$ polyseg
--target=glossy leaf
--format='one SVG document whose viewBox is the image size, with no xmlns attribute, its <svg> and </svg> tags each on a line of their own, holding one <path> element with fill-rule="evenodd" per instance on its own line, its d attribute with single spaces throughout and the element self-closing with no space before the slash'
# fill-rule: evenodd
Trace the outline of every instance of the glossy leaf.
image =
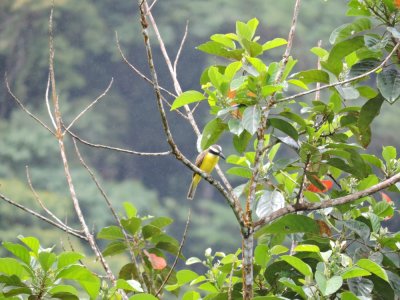
<svg viewBox="0 0 400 300">
<path fill-rule="evenodd" d="M 245 129 L 252 135 L 256 132 L 260 123 L 261 117 L 261 112 L 257 105 L 252 106 L 248 107 L 244 110 L 242 122 Z"/>
<path fill-rule="evenodd" d="M 303 232 L 304 233 L 308 232 L 311 233 L 319 233 L 319 228 L 317 223 L 312 219 L 308 217 L 301 215 L 293 215 L 289 214 L 284 216 L 277 220 L 265 226 L 257 232 L 255 234 L 256 238 L 260 236 L 267 233 L 274 234 L 286 234 Z"/>
<path fill-rule="evenodd" d="M 400 95 L 400 72 L 395 69 L 385 69 L 377 75 L 377 86 L 382 95 L 385 99 L 387 101 L 392 104 L 399 99 Z"/>
<path fill-rule="evenodd" d="M 210 146 L 216 143 L 219 139 L 222 133 L 227 129 L 227 124 L 223 123 L 221 119 L 217 118 L 212 120 L 204 127 L 203 132 L 201 138 L 201 149 L 206 149 Z"/>
<path fill-rule="evenodd" d="M 273 127 L 287 134 L 287 135 L 295 140 L 298 140 L 299 135 L 296 129 L 288 122 L 282 119 L 274 118 L 269 118 L 268 120 L 268 124 Z"/>
<path fill-rule="evenodd" d="M 275 39 L 268 41 L 267 42 L 263 44 L 262 49 L 265 51 L 278 47 L 282 46 L 287 44 L 287 41 L 285 39 L 281 38 L 275 38 Z"/>
<path fill-rule="evenodd" d="M 154 296 L 150 294 L 146 293 L 139 293 L 141 294 L 137 294 L 129 298 L 129 300 L 157 300 L 159 299 Z"/>
<path fill-rule="evenodd" d="M 40 244 L 38 239 L 34 237 L 27 237 L 19 236 L 19 239 L 27 246 L 37 255 L 40 247 Z"/>
<path fill-rule="evenodd" d="M 19 244 L 15 244 L 10 242 L 4 242 L 3 241 L 2 246 L 14 255 L 20 259 L 25 263 L 28 265 L 30 264 L 30 258 L 29 251 L 23 246 Z"/>
<path fill-rule="evenodd" d="M 316 83 L 318 82 L 321 83 L 329 84 L 329 77 L 328 73 L 322 70 L 313 69 L 313 70 L 302 71 L 294 74 L 291 76 L 304 82 L 305 84 Z"/>
<path fill-rule="evenodd" d="M 361 259 L 355 264 L 361 268 L 362 268 L 374 274 L 384 280 L 388 282 L 389 280 L 387 275 L 385 271 L 381 266 L 369 259 Z"/>
<path fill-rule="evenodd" d="M 276 211 L 285 206 L 285 201 L 284 197 L 281 192 L 277 190 L 271 191 L 264 190 L 257 204 L 256 211 L 256 215 L 260 218 L 266 217 Z"/>
<path fill-rule="evenodd" d="M 61 269 L 67 266 L 74 264 L 85 257 L 83 254 L 76 252 L 71 252 L 62 252 L 59 256 L 57 262 L 58 260 L 57 267 L 59 269 Z"/>
<path fill-rule="evenodd" d="M 0 273 L 2 273 L 8 275 L 15 275 L 21 279 L 25 279 L 28 275 L 27 271 L 25 269 L 21 263 L 17 260 L 13 258 L 0 258 Z"/>
<path fill-rule="evenodd" d="M 97 238 L 101 239 L 114 240 L 120 239 L 124 239 L 124 236 L 120 227 L 116 226 L 109 226 L 101 229 L 99 233 L 97 234 Z"/>
<path fill-rule="evenodd" d="M 205 99 L 205 96 L 201 93 L 197 91 L 191 90 L 189 91 L 187 91 L 178 96 L 174 101 L 171 107 L 171 110 L 174 110 L 188 104 L 201 101 Z"/>
<path fill-rule="evenodd" d="M 132 217 L 128 219 L 121 219 L 121 223 L 125 231 L 126 230 L 129 234 L 134 235 L 135 235 L 138 230 L 140 229 L 141 223 L 142 222 L 140 218 L 134 217 Z"/>
<path fill-rule="evenodd" d="M 285 261 L 305 276 L 310 276 L 312 275 L 312 271 L 311 267 L 300 259 L 294 256 L 286 255 L 284 255 L 280 257 L 280 258 Z"/>
</svg>

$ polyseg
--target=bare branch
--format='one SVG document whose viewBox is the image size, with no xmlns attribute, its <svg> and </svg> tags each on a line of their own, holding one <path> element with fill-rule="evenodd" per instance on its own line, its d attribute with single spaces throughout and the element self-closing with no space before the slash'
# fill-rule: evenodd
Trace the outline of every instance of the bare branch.
<svg viewBox="0 0 400 300">
<path fill-rule="evenodd" d="M 170 145 L 172 152 L 176 158 L 192 170 L 197 173 L 207 181 L 216 187 L 228 202 L 232 209 L 238 221 L 242 228 L 244 223 L 243 219 L 243 215 L 239 201 L 235 201 L 224 187 L 210 175 L 199 168 L 184 156 L 178 148 L 171 133 L 165 111 L 161 98 L 160 87 L 159 89 L 157 74 L 155 70 L 151 47 L 147 30 L 148 24 L 146 18 L 146 11 L 147 5 L 146 1 L 138 0 L 141 18 L 142 32 L 147 55 L 147 58 L 154 85 L 154 89 L 158 107 L 165 135 L 166 135 L 168 144 Z M 149 14 L 149 15 L 152 20 L 151 13 Z M 180 84 L 176 81 L 178 85 Z"/>
<path fill-rule="evenodd" d="M 6 87 L 8 92 L 21 108 L 26 113 L 32 118 L 36 121 L 43 127 L 47 130 L 54 136 L 55 136 L 55 134 L 44 122 L 40 120 L 40 118 L 35 115 L 28 110 L 22 103 L 13 93 L 10 88 L 9 83 L 7 78 L 7 74 L 5 74 L 5 79 Z"/>
<path fill-rule="evenodd" d="M 110 146 L 99 144 L 95 144 L 87 141 L 83 139 L 76 134 L 69 130 L 66 131 L 74 138 L 80 142 L 88 146 L 96 148 L 104 149 L 121 152 L 123 153 L 136 155 L 143 156 L 158 156 L 169 155 L 173 152 L 170 151 L 160 152 L 140 152 L 132 150 L 121 148 Z"/>
<path fill-rule="evenodd" d="M 75 230 L 71 230 L 71 228 L 62 226 L 62 225 L 30 209 L 22 205 L 15 202 L 8 198 L 4 195 L 0 193 L 0 198 L 6 202 L 30 214 L 54 226 L 74 236 L 87 241 L 87 237 L 76 232 Z"/>
<path fill-rule="evenodd" d="M 160 286 L 158 290 L 155 295 L 157 297 L 160 293 L 165 285 L 167 283 L 175 268 L 179 259 L 180 254 L 181 256 L 182 249 L 186 240 L 186 238 L 190 222 L 191 214 L 191 209 L 189 209 L 188 215 L 185 227 L 180 245 L 179 246 L 178 252 L 172 265 L 171 266 L 170 270 L 165 278 L 163 282 Z"/>
<path fill-rule="evenodd" d="M 153 85 L 153 83 L 151 79 L 150 79 L 145 75 L 138 69 L 132 64 L 129 61 L 126 57 L 121 48 L 117 32 L 115 32 L 116 36 L 116 41 L 117 47 L 119 51 L 122 58 L 127 65 L 131 68 L 133 72 L 140 76 L 141 78 L 152 85 Z M 177 95 L 164 88 L 160 86 L 159 89 L 165 92 L 174 98 L 178 97 L 177 96 Z"/>
<path fill-rule="evenodd" d="M 321 70 L 321 60 L 319 56 L 318 55 L 317 64 L 317 70 Z M 315 100 L 320 100 L 320 90 L 317 90 L 315 96 Z M 321 85 L 320 82 L 317 82 L 316 85 L 316 89 L 319 89 Z M 319 40 L 317 46 L 320 47 L 321 47 L 322 43 L 322 40 Z"/>
<path fill-rule="evenodd" d="M 123 234 L 129 250 L 132 262 L 133 262 L 137 269 L 138 269 L 138 264 L 133 250 L 130 246 L 129 238 L 125 230 L 122 225 L 121 221 L 112 205 L 110 200 L 105 191 L 97 179 L 94 173 L 86 163 L 83 158 L 79 150 L 75 139 L 73 139 L 75 150 L 77 155 L 80 162 L 88 172 L 90 175 L 93 181 L 96 185 L 107 205 L 109 209 L 121 230 Z M 141 285 L 145 287 L 145 282 L 143 279 L 142 275 L 139 271 L 138 274 L 139 278 L 138 278 Z"/>
<path fill-rule="evenodd" d="M 53 125 L 54 129 L 57 129 L 57 126 L 54 119 L 51 109 L 49 101 L 49 97 L 50 81 L 50 75 L 49 73 L 48 78 L 47 85 L 45 95 L 45 99 L 46 105 L 48 112 L 48 114 Z"/>
<path fill-rule="evenodd" d="M 186 24 L 184 34 L 179 47 L 176 57 L 174 61 L 173 68 L 175 74 L 177 74 L 177 64 L 179 60 L 183 47 L 187 37 L 188 31 L 188 27 L 189 21 L 187 21 Z"/>
<path fill-rule="evenodd" d="M 75 117 L 71 123 L 67 126 L 66 131 L 70 129 L 77 120 L 81 117 L 92 107 L 102 98 L 107 94 L 111 87 L 113 83 L 113 78 L 112 78 L 109 84 L 102 94 L 100 95 L 90 104 Z M 65 135 L 65 132 L 64 133 Z"/>
<path fill-rule="evenodd" d="M 369 71 L 357 76 L 341 81 L 326 85 L 313 89 L 293 95 L 280 99 L 279 102 L 287 101 L 300 97 L 317 92 L 322 90 L 340 85 L 346 84 L 354 81 L 362 79 L 367 76 L 377 71 L 383 67 L 388 62 L 392 55 L 396 52 L 400 45 L 399 41 L 392 50 L 382 62 L 381 64 L 374 68 Z"/>
<path fill-rule="evenodd" d="M 302 211 L 310 211 L 333 207 L 351 202 L 359 199 L 373 194 L 379 191 L 389 187 L 394 184 L 400 181 L 400 173 L 395 175 L 367 189 L 351 194 L 341 197 L 324 201 L 317 203 L 298 203 L 294 205 L 290 205 L 280 209 L 269 215 L 261 219 L 254 223 L 255 227 L 254 226 L 255 231 L 259 230 L 263 226 L 268 223 L 287 214 Z"/>
</svg>

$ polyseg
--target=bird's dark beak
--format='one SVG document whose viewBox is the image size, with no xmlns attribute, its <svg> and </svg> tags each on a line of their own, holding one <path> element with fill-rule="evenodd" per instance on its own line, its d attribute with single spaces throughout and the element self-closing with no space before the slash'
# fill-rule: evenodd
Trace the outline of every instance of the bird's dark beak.
<svg viewBox="0 0 400 300">
<path fill-rule="evenodd" d="M 222 152 L 218 154 L 220 155 L 219 156 L 223 159 L 225 160 L 226 159 Z"/>
</svg>

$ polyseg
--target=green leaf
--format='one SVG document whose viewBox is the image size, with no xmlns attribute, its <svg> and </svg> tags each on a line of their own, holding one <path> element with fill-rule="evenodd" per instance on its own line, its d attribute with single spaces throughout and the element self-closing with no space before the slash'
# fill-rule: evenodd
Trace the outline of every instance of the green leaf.
<svg viewBox="0 0 400 300">
<path fill-rule="evenodd" d="M 26 245 L 37 255 L 40 247 L 40 244 L 38 239 L 34 237 L 27 237 L 19 236 L 18 238 Z"/>
<path fill-rule="evenodd" d="M 56 260 L 56 258 L 57 258 L 55 254 L 50 252 L 40 252 L 39 255 L 39 259 L 38 257 L 39 262 L 43 269 L 43 270 L 47 272 L 52 266 Z"/>
<path fill-rule="evenodd" d="M 295 292 L 299 295 L 304 299 L 308 299 L 307 295 L 306 294 L 303 290 L 301 286 L 296 285 L 292 279 L 288 278 L 280 278 L 279 281 L 281 283 L 289 288 Z"/>
<path fill-rule="evenodd" d="M 249 107 L 248 107 L 244 110 L 243 115 L 242 122 L 245 129 L 252 135 L 256 132 L 260 123 L 261 117 L 261 112 L 258 106 L 254 105 Z"/>
<path fill-rule="evenodd" d="M 142 233 L 144 238 L 147 239 L 160 234 L 162 231 L 157 227 L 153 225 L 149 224 L 142 227 Z"/>
<path fill-rule="evenodd" d="M 395 147 L 391 146 L 384 146 L 382 152 L 382 156 L 386 162 L 387 163 L 388 163 L 392 160 L 397 158 L 397 151 Z"/>
<path fill-rule="evenodd" d="M 319 233 L 319 228 L 317 223 L 312 219 L 306 216 L 300 215 L 293 215 L 289 214 L 282 217 L 275 221 L 270 224 L 268 224 L 255 233 L 255 235 L 257 238 L 266 233 L 273 234 L 281 234 L 300 233 L 298 232 L 307 233 L 305 232 L 312 233 Z"/>
<path fill-rule="evenodd" d="M 50 289 L 49 292 L 52 295 L 59 294 L 64 293 L 62 294 L 67 293 L 73 295 L 78 296 L 78 292 L 76 288 L 70 285 L 57 285 Z M 78 299 L 80 298 L 75 298 Z"/>
<path fill-rule="evenodd" d="M 340 42 L 334 45 L 332 49 L 326 62 L 321 62 L 321 65 L 326 69 L 338 76 L 343 69 L 343 64 L 342 60 L 348 55 L 364 46 L 364 40 L 362 36 L 356 36 L 358 37 L 351 38 Z"/>
<path fill-rule="evenodd" d="M 317 282 L 317 284 L 320 290 L 324 296 L 327 296 L 332 294 L 339 290 L 343 283 L 343 279 L 339 276 L 334 276 L 328 279 L 319 271 L 317 271 L 315 275 L 315 278 Z"/>
<path fill-rule="evenodd" d="M 123 227 L 126 231 L 132 235 L 135 235 L 136 233 L 140 228 L 142 221 L 140 218 L 136 217 L 131 217 L 128 219 L 121 219 L 121 223 Z"/>
<path fill-rule="evenodd" d="M 201 93 L 197 91 L 191 90 L 189 91 L 187 91 L 178 96 L 174 101 L 171 107 L 171 110 L 174 110 L 188 104 L 201 101 L 205 99 L 205 96 Z"/>
<path fill-rule="evenodd" d="M 377 86 L 383 97 L 391 104 L 392 104 L 399 99 L 400 95 L 400 73 L 395 69 L 385 69 L 377 75 Z"/>
<path fill-rule="evenodd" d="M 231 82 L 234 77 L 239 70 L 240 70 L 242 66 L 242 62 L 238 61 L 232 63 L 227 66 L 224 72 L 224 76 L 227 81 L 230 82 Z"/>
<path fill-rule="evenodd" d="M 114 241 L 110 243 L 106 246 L 106 247 L 102 252 L 103 255 L 106 256 L 110 256 L 119 254 L 124 252 L 127 248 L 125 242 L 119 241 Z"/>
<path fill-rule="evenodd" d="M 352 292 L 347 291 L 340 294 L 340 299 L 343 300 L 360 300 L 357 296 L 352 293 Z"/>
<path fill-rule="evenodd" d="M 73 280 L 79 283 L 86 292 L 87 292 L 91 299 L 96 299 L 99 293 L 100 287 L 100 279 L 91 272 L 82 266 L 78 265 L 73 265 L 64 269 L 56 275 L 57 279 L 61 278 L 66 279 Z"/>
<path fill-rule="evenodd" d="M 203 132 L 201 138 L 201 149 L 206 149 L 217 142 L 219 139 L 222 133 L 226 130 L 228 126 L 220 119 L 216 118 L 207 123 L 208 124 L 204 127 Z"/>
<path fill-rule="evenodd" d="M 206 53 L 210 54 L 240 61 L 244 52 L 244 49 L 238 49 L 230 50 L 225 47 L 225 46 L 218 42 L 213 41 L 209 41 L 207 42 L 202 44 L 197 47 L 197 49 Z"/>
<path fill-rule="evenodd" d="M 74 264 L 80 260 L 85 257 L 83 254 L 76 252 L 71 252 L 63 252 L 59 255 L 58 260 L 57 268 L 60 269 L 61 269 L 67 266 Z"/>
<path fill-rule="evenodd" d="M 30 264 L 30 258 L 29 251 L 23 246 L 19 244 L 15 244 L 10 242 L 4 242 L 3 241 L 2 246 L 17 257 L 21 259 L 22 261 L 28 265 Z"/>
<path fill-rule="evenodd" d="M 137 209 L 136 208 L 132 203 L 128 202 L 123 202 L 123 206 L 125 210 L 126 214 L 127 217 L 129 218 L 136 217 L 137 213 Z"/>
<path fill-rule="evenodd" d="M 135 280 L 131 279 L 131 280 L 118 279 L 116 285 L 116 286 L 118 289 L 122 289 L 127 291 L 142 292 L 143 292 L 143 290 L 139 282 Z"/>
<path fill-rule="evenodd" d="M 294 256 L 286 255 L 284 255 L 280 257 L 280 258 L 289 264 L 305 276 L 310 276 L 312 275 L 312 271 L 311 267 L 300 259 Z"/>
<path fill-rule="evenodd" d="M 382 105 L 384 100 L 381 96 L 382 95 L 378 95 L 378 96 L 374 98 L 367 101 L 361 108 L 361 109 L 358 121 L 358 126 L 360 130 L 360 134 L 363 135 L 363 133 L 367 131 L 368 128 L 374 119 L 375 118 L 379 115 L 380 111 Z M 369 145 L 370 141 L 370 135 L 369 137 L 362 146 L 366 148 Z"/>
<path fill-rule="evenodd" d="M 387 27 L 387 31 L 389 31 L 392 35 L 394 38 L 399 39 L 400 37 L 400 33 L 396 28 L 392 27 Z"/>
<path fill-rule="evenodd" d="M 129 300 L 157 300 L 159 299 L 154 296 L 150 294 L 146 293 L 139 293 L 141 294 L 137 294 L 129 298 Z"/>
<path fill-rule="evenodd" d="M 281 38 L 275 38 L 275 39 L 268 41 L 265 43 L 264 43 L 262 47 L 263 51 L 265 51 L 278 47 L 282 46 L 287 44 L 287 41 L 285 39 Z"/>
<path fill-rule="evenodd" d="M 198 292 L 194 291 L 188 291 L 183 295 L 182 300 L 197 300 L 201 299 L 200 294 Z"/>
<path fill-rule="evenodd" d="M 294 60 L 293 57 L 290 56 L 288 59 L 281 77 L 281 80 L 285 80 L 289 75 L 294 66 L 296 65 L 297 61 L 298 60 Z"/>
<path fill-rule="evenodd" d="M 379 217 L 383 218 L 393 216 L 394 210 L 392 206 L 388 203 L 385 201 L 380 201 L 374 205 L 373 208 L 374 213 Z"/>
<path fill-rule="evenodd" d="M 2 273 L 6 275 L 15 275 L 21 279 L 25 279 L 28 275 L 28 274 L 23 265 L 17 260 L 13 258 L 0 258 L 0 273 Z"/>
<path fill-rule="evenodd" d="M 345 269 L 343 273 L 341 273 L 342 280 L 343 279 L 347 279 L 351 278 L 367 276 L 371 275 L 371 273 L 366 270 L 365 269 L 354 266 L 347 269 Z"/>
<path fill-rule="evenodd" d="M 389 282 L 389 280 L 387 274 L 383 268 L 381 266 L 374 262 L 369 259 L 359 259 L 361 260 L 357 261 L 356 265 L 368 271 L 386 281 Z"/>
<path fill-rule="evenodd" d="M 245 178 L 251 178 L 252 174 L 252 171 L 248 168 L 242 167 L 233 167 L 227 170 L 227 174 L 233 175 Z"/>
<path fill-rule="evenodd" d="M 210 39 L 211 40 L 221 44 L 228 48 L 235 49 L 235 42 L 224 34 L 215 34 L 211 36 Z"/>
<path fill-rule="evenodd" d="M 292 138 L 297 141 L 299 136 L 299 135 L 296 129 L 288 122 L 282 119 L 276 118 L 269 118 L 268 120 L 268 124 L 273 127 L 285 133 Z"/>
<path fill-rule="evenodd" d="M 158 217 L 154 219 L 149 223 L 152 225 L 157 227 L 161 229 L 173 223 L 173 219 L 168 217 Z"/>
<path fill-rule="evenodd" d="M 189 270 L 181 270 L 176 273 L 177 284 L 178 283 L 179 285 L 183 285 L 188 283 L 199 277 L 199 275 L 193 271 Z"/>
<path fill-rule="evenodd" d="M 357 19 L 352 23 L 350 23 L 344 24 L 335 29 L 331 34 L 329 40 L 330 43 L 333 44 L 337 42 L 341 41 L 361 31 L 363 31 L 371 29 L 371 21 L 367 18 L 359 18 L 361 19 Z"/>
<path fill-rule="evenodd" d="M 309 70 L 296 73 L 291 76 L 300 80 L 306 84 L 315 83 L 319 82 L 329 84 L 329 74 L 326 72 L 322 70 L 312 69 L 313 70 Z"/>
<path fill-rule="evenodd" d="M 272 191 L 264 190 L 257 204 L 256 211 L 256 215 L 260 218 L 266 217 L 279 209 L 283 208 L 285 205 L 285 201 L 284 197 L 280 191 L 276 190 Z"/>
<path fill-rule="evenodd" d="M 97 234 L 97 238 L 101 239 L 114 240 L 120 239 L 124 239 L 124 236 L 120 227 L 116 226 L 108 226 L 110 227 L 105 227 L 101 229 L 99 233 Z"/>
<path fill-rule="evenodd" d="M 252 137 L 252 135 L 247 131 L 243 131 L 239 136 L 235 135 L 233 137 L 233 144 L 235 148 L 235 150 L 239 153 L 243 153 L 246 149 Z"/>
<path fill-rule="evenodd" d="M 370 71 L 376 67 L 380 64 L 380 61 L 375 59 L 366 59 L 356 63 L 351 67 L 350 72 L 346 75 L 346 79 L 348 79 L 365 74 L 365 73 Z"/>
<path fill-rule="evenodd" d="M 243 125 L 241 121 L 237 119 L 230 119 L 228 122 L 228 127 L 230 132 L 238 136 L 244 131 L 244 129 Z"/>
<path fill-rule="evenodd" d="M 255 263 L 259 265 L 263 268 L 265 268 L 267 264 L 270 259 L 268 252 L 269 249 L 267 245 L 263 244 L 258 244 L 260 245 L 257 245 L 254 251 L 254 255 Z"/>
<path fill-rule="evenodd" d="M 296 252 L 312 252 L 319 253 L 320 251 L 319 247 L 315 245 L 304 244 L 300 244 L 295 247 L 293 251 Z"/>
<path fill-rule="evenodd" d="M 347 228 L 354 232 L 359 236 L 365 241 L 369 240 L 370 232 L 370 230 L 368 226 L 362 222 L 355 220 L 349 219 L 351 220 L 342 221 L 338 221 L 338 224 L 341 224 Z"/>
</svg>

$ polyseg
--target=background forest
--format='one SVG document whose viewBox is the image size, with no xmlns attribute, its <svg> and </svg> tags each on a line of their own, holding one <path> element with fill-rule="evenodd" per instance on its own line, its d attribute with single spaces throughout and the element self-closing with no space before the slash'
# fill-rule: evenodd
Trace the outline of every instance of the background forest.
<svg viewBox="0 0 400 300">
<path fill-rule="evenodd" d="M 152 89 L 133 73 L 122 60 L 116 44 L 115 33 L 117 31 L 121 47 L 128 59 L 140 69 L 147 71 L 135 2 L 106 0 L 101 1 L 57 0 L 55 7 L 55 40 L 57 79 L 61 108 L 66 119 L 70 116 L 69 121 L 102 92 L 114 77 L 113 85 L 109 93 L 88 115 L 77 122 L 74 129 L 81 137 L 93 143 L 98 143 L 142 151 L 164 151 L 168 150 L 159 119 L 153 113 L 156 106 Z M 88 163 L 95 169 L 114 204 L 118 210 L 124 201 L 132 202 L 141 214 L 155 213 L 176 219 L 169 234 L 179 238 L 182 234 L 189 204 L 194 208 L 189 238 L 184 249 L 185 256 L 202 255 L 206 247 L 234 252 L 240 243 L 238 231 L 229 209 L 217 193 L 206 184 L 201 184 L 195 202 L 187 202 L 186 195 L 191 173 L 171 157 L 144 157 L 121 154 L 105 150 L 86 148 L 82 146 L 81 150 Z M 178 67 L 178 76 L 184 90 L 199 89 L 198 79 L 210 58 L 194 48 L 215 32 L 228 32 L 234 25 L 236 20 L 247 20 L 256 16 L 260 21 L 260 34 L 264 40 L 288 36 L 292 11 L 293 1 L 254 0 L 246 2 L 235 0 L 198 1 L 160 0 L 153 10 L 168 49 L 173 53 L 177 51 L 188 19 L 188 35 Z M 67 221 L 74 216 L 70 201 L 65 200 L 68 194 L 57 147 L 47 132 L 20 110 L 8 94 L 5 85 L 0 84 L 0 190 L 25 206 L 40 210 L 27 184 L 26 169 L 27 164 L 33 185 L 51 210 L 60 218 Z M 44 101 L 48 71 L 48 20 L 50 0 L 1 0 L 0 5 L 0 74 L 6 73 L 14 94 L 39 116 L 46 116 Z M 351 20 L 344 17 L 345 1 L 309 0 L 302 4 L 293 56 L 299 59 L 298 68 L 310 68 L 316 64 L 315 57 L 308 49 L 317 44 L 320 37 L 325 37 L 322 46 L 329 48 L 329 37 L 331 30 Z M 60 240 L 66 240 L 67 235 L 0 201 L 0 240 L 13 240 L 19 234 L 40 236 L 43 244 L 51 245 Z M 71 156 L 73 175 L 80 199 L 89 225 L 95 230 L 112 223 L 111 217 L 90 177 L 75 158 Z M 382 145 L 391 144 L 399 149 L 400 141 L 398 134 L 400 109 L 398 105 L 384 111 L 374 124 L 374 138 L 372 148 L 380 153 Z M 183 121 L 175 118 L 171 126 L 177 142 L 187 155 L 194 158 L 197 154 L 195 136 Z M 195 113 L 202 126 L 207 122 L 207 113 L 199 109 Z M 172 83 L 160 77 L 161 86 L 171 87 Z M 235 151 L 227 142 L 224 152 L 228 154 Z M 162 59 L 155 56 L 158 68 L 164 67 Z M 267 20 L 263 16 L 271 10 L 275 11 Z M 390 226 L 397 227 L 396 220 L 392 220 Z M 232 237 L 221 241 L 219 236 Z M 159 50 L 154 49 L 156 55 L 160 55 Z M 164 70 L 158 69 L 160 75 Z"/>
</svg>

